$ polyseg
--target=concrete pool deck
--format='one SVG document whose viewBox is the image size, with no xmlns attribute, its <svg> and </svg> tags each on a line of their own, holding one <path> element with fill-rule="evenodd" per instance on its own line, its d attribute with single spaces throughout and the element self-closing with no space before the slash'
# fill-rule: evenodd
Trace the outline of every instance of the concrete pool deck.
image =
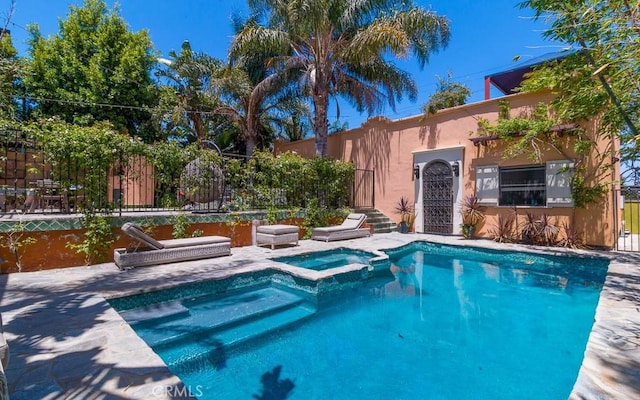
<svg viewBox="0 0 640 400">
<path fill-rule="evenodd" d="M 640 266 L 640 255 L 610 252 L 593 252 L 499 244 L 486 240 L 464 241 L 457 237 L 392 233 L 377 234 L 372 237 L 328 243 L 304 240 L 298 246 L 275 249 L 252 247 L 232 248 L 231 256 L 121 271 L 112 263 L 35 272 L 0 275 L 0 309 L 11 354 L 6 374 L 8 379 L 11 399 L 153 399 L 186 398 L 184 388 L 178 378 L 171 374 L 160 358 L 147 346 L 109 305 L 105 299 L 198 281 L 225 278 L 239 273 L 266 269 L 275 264 L 267 258 L 345 247 L 369 251 L 397 247 L 416 240 L 508 250 L 542 251 L 546 254 L 572 254 L 605 256 L 612 259 L 600 300 L 582 366 L 571 397 L 575 399 L 640 399 Z"/>
</svg>

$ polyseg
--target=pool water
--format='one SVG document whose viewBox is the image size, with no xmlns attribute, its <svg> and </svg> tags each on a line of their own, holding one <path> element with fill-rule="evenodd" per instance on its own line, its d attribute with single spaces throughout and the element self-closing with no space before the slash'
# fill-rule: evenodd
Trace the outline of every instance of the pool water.
<svg viewBox="0 0 640 400">
<path fill-rule="evenodd" d="M 419 244 L 390 252 L 390 276 L 368 281 L 364 285 L 322 298 L 315 310 L 306 302 L 296 303 L 308 312 L 302 317 L 291 319 L 296 323 L 254 337 L 238 346 L 221 346 L 226 334 L 197 337 L 181 357 L 189 357 L 201 347 L 214 346 L 213 357 L 194 363 L 176 362 L 175 346 L 152 346 L 190 389 L 202 399 L 354 399 L 358 398 L 385 399 L 554 399 L 567 398 L 578 374 L 607 267 L 603 260 L 533 256 L 526 253 L 493 253 L 489 251 L 425 244 Z M 227 299 L 221 303 L 214 297 L 197 303 L 201 309 L 215 309 L 222 306 L 250 304 L 261 297 L 250 292 L 240 295 L 252 297 L 247 302 Z M 161 323 L 139 321 L 132 325 L 144 339 L 148 333 L 163 334 L 162 324 L 172 324 L 161 318 Z M 295 294 L 270 287 L 258 290 L 266 297 L 275 296 L 282 302 L 295 302 Z M 206 321 L 201 318 L 192 328 Z M 175 328 L 188 329 L 176 323 Z"/>
<path fill-rule="evenodd" d="M 280 262 L 299 267 L 319 271 L 344 266 L 355 263 L 362 264 L 368 264 L 370 260 L 377 255 L 368 252 L 345 248 L 339 248 L 334 250 L 308 253 L 299 255 L 274 258 L 274 261 Z"/>
</svg>

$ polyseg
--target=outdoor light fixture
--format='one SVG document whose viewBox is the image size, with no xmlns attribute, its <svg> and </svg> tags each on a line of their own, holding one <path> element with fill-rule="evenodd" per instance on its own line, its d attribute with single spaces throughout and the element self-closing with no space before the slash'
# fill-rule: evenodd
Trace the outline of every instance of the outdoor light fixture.
<svg viewBox="0 0 640 400">
<path fill-rule="evenodd" d="M 413 169 L 413 176 L 417 179 L 419 178 L 420 174 L 420 169 L 419 165 L 416 164 Z"/>
<path fill-rule="evenodd" d="M 455 161 L 451 163 L 452 171 L 454 175 L 454 176 L 458 177 L 460 172 L 460 168 L 459 163 L 458 161 Z"/>
</svg>

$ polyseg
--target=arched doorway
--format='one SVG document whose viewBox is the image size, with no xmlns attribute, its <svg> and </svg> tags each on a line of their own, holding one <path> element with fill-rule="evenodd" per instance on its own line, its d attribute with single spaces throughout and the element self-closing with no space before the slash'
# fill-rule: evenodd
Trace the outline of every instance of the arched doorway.
<svg viewBox="0 0 640 400">
<path fill-rule="evenodd" d="M 423 210 L 424 232 L 428 233 L 449 234 L 453 234 L 453 175 L 451 167 L 448 163 L 441 161 L 434 161 L 423 168 Z"/>
</svg>

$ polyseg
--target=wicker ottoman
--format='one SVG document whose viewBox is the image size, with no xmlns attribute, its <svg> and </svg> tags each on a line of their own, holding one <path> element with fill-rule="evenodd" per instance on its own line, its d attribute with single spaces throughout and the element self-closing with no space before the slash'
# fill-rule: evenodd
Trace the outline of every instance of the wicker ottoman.
<svg viewBox="0 0 640 400">
<path fill-rule="evenodd" d="M 297 245 L 299 238 L 299 227 L 291 225 L 263 225 L 257 227 L 256 234 L 256 246 L 265 245 L 270 245 L 273 250 L 276 244 L 277 245 L 293 243 Z"/>
</svg>

